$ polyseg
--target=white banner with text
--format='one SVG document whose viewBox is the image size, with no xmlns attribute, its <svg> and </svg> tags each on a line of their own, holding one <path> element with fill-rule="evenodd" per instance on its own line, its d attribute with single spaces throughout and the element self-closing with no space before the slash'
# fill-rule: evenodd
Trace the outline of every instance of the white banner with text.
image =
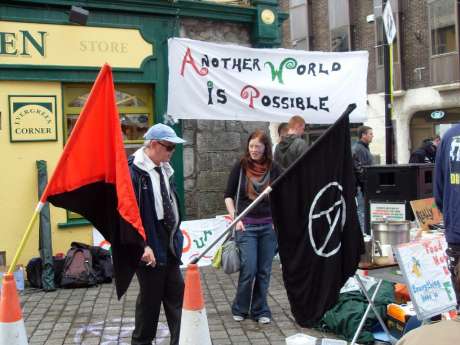
<svg viewBox="0 0 460 345">
<path fill-rule="evenodd" d="M 366 117 L 368 51 L 342 52 L 317 52 L 283 49 L 260 49 L 228 44 L 219 44 L 180 38 L 170 38 L 169 43 L 169 82 L 167 115 L 175 119 L 195 119 L 287 122 L 292 115 L 301 115 L 307 123 L 322 124 L 332 124 L 345 110 L 350 103 L 356 103 L 357 107 L 350 115 L 350 122 L 364 122 Z"/>
<path fill-rule="evenodd" d="M 217 216 L 213 218 L 187 221 L 183 221 L 180 226 L 180 229 L 184 237 L 182 257 L 183 267 L 190 263 L 195 258 L 198 256 L 212 243 L 222 234 L 231 222 L 230 218 L 227 216 Z M 206 266 L 211 265 L 214 256 L 217 250 L 223 242 L 226 237 L 225 235 L 198 263 L 199 266 Z M 101 247 L 109 251 L 112 245 L 107 241 L 97 229 L 93 228 L 93 245 Z"/>
</svg>

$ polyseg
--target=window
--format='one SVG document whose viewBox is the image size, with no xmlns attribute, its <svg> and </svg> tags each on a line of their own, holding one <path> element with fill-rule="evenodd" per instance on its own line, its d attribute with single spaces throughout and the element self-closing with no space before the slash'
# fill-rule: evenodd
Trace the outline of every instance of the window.
<svg viewBox="0 0 460 345">
<path fill-rule="evenodd" d="M 455 0 L 434 0 L 428 4 L 429 8 L 429 19 L 431 35 L 431 44 L 432 48 L 431 51 L 432 55 L 438 55 L 453 52 L 456 50 L 456 21 Z"/>
<path fill-rule="evenodd" d="M 460 73 L 458 60 L 457 35 L 457 23 L 458 5 L 456 0 L 428 0 L 428 22 L 429 26 L 431 50 L 430 67 L 430 79 L 432 85 L 437 85 L 450 83 L 459 81 Z"/>
<path fill-rule="evenodd" d="M 115 93 L 120 119 L 125 144 L 127 148 L 132 144 L 141 144 L 143 140 L 143 136 L 152 121 L 151 116 L 152 107 L 151 104 L 151 89 L 138 88 L 131 86 L 127 87 L 117 86 Z M 67 86 L 65 92 L 66 96 L 65 111 L 65 138 L 68 138 L 77 120 L 79 114 L 89 95 L 88 87 L 82 86 Z"/>
<path fill-rule="evenodd" d="M 309 27 L 310 23 L 309 16 L 309 9 L 308 0 L 289 0 L 290 27 L 292 44 L 294 49 L 305 50 L 309 50 L 310 46 L 309 41 Z"/>
<path fill-rule="evenodd" d="M 349 4 L 349 0 L 328 0 L 329 23 L 331 51 L 338 52 L 342 52 L 351 50 L 350 27 Z"/>
<path fill-rule="evenodd" d="M 143 136 L 153 122 L 153 91 L 151 86 L 145 85 L 116 85 L 115 96 L 119 114 L 126 152 L 129 155 L 139 148 L 143 143 Z M 67 84 L 63 86 L 64 103 L 64 141 L 66 141 L 75 125 L 79 115 L 85 103 L 89 96 L 91 85 L 87 84 Z M 68 220 L 75 220 L 82 219 L 81 215 L 72 212 L 68 212 Z"/>
</svg>

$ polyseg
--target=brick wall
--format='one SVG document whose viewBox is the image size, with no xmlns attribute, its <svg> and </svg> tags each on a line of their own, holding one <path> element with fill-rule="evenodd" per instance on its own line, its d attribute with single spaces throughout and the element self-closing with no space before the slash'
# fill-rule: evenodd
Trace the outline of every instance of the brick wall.
<svg viewBox="0 0 460 345">
<path fill-rule="evenodd" d="M 369 52 L 368 83 L 368 91 L 375 90 L 376 86 L 375 73 L 376 49 L 374 48 L 376 44 L 375 41 L 375 23 L 367 23 L 366 17 L 374 12 L 373 9 L 373 1 L 350 1 L 350 22 L 352 25 L 352 44 L 353 50 L 366 50 Z"/>
<path fill-rule="evenodd" d="M 310 50 L 319 51 L 330 51 L 330 36 L 329 31 L 328 8 L 328 0 L 311 0 L 311 16 L 312 20 L 311 31 L 310 35 L 314 36 L 313 37 L 310 48 Z"/>
<path fill-rule="evenodd" d="M 412 88 L 416 88 L 426 86 L 430 84 L 430 68 L 429 64 L 430 52 L 430 42 L 428 22 L 428 13 L 426 4 L 421 5 L 414 1 L 406 1 L 403 10 L 404 12 L 402 18 L 403 29 L 401 32 L 403 35 L 402 39 L 403 43 L 403 61 L 405 68 L 404 75 L 407 89 Z"/>
<path fill-rule="evenodd" d="M 291 36 L 290 29 L 290 23 L 289 18 L 283 22 L 281 31 L 282 33 L 282 42 L 281 46 L 284 48 L 291 48 L 292 46 Z M 289 13 L 289 0 L 279 0 L 279 5 L 280 9 L 284 12 Z"/>
</svg>

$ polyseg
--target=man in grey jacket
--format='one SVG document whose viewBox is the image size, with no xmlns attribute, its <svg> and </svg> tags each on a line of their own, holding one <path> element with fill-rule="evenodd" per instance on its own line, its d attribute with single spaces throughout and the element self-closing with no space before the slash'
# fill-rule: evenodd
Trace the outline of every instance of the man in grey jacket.
<svg viewBox="0 0 460 345">
<path fill-rule="evenodd" d="M 365 224 L 365 214 L 364 195 L 366 191 L 364 190 L 365 180 L 365 174 L 363 166 L 373 165 L 373 157 L 369 149 L 369 145 L 373 139 L 373 131 L 371 127 L 367 126 L 360 126 L 358 129 L 358 134 L 359 140 L 353 145 L 352 152 L 353 164 L 357 186 L 357 192 L 358 216 L 362 232 L 369 232 Z"/>
<path fill-rule="evenodd" d="M 287 135 L 283 137 L 281 141 L 276 147 L 274 156 L 274 160 L 279 164 L 285 169 L 291 165 L 308 147 L 307 142 L 301 137 L 305 132 L 305 120 L 300 116 L 296 115 L 291 117 L 288 123 L 288 130 Z"/>
</svg>

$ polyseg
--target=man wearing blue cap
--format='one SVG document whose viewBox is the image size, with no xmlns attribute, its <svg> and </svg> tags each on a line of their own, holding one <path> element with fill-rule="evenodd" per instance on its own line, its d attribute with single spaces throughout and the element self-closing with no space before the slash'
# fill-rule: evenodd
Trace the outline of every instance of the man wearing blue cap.
<svg viewBox="0 0 460 345">
<path fill-rule="evenodd" d="M 180 269 L 183 240 L 183 236 L 179 228 L 180 221 L 178 197 L 172 179 L 174 171 L 169 162 L 174 152 L 176 144 L 182 144 L 186 141 L 179 138 L 171 127 L 163 124 L 156 124 L 149 129 L 144 136 L 145 141 L 143 147 L 137 150 L 128 160 L 133 184 L 141 216 L 147 239 L 140 266 L 136 273 L 141 288 L 136 302 L 135 321 L 135 328 L 132 335 L 132 344 L 140 345 L 151 344 L 156 335 L 158 320 L 162 302 L 171 336 L 170 345 L 179 345 L 179 337 L 184 288 L 184 284 Z"/>
</svg>

